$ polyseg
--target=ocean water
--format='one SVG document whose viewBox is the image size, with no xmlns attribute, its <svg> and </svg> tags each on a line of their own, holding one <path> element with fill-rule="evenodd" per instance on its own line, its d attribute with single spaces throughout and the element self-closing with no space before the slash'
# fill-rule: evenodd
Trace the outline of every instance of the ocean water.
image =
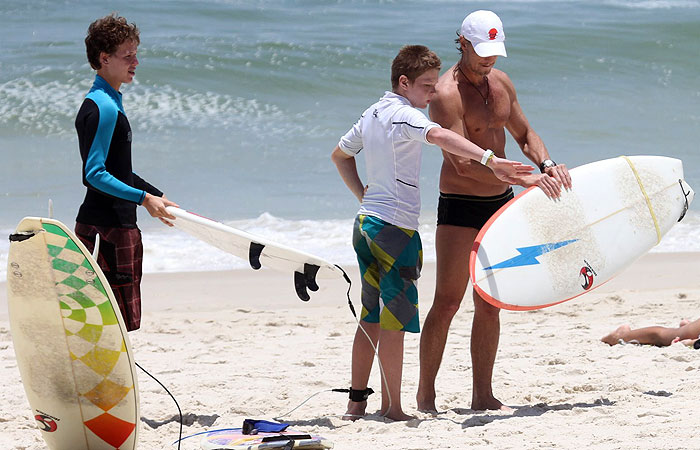
<svg viewBox="0 0 700 450">
<path fill-rule="evenodd" d="M 340 137 L 365 108 L 389 88 L 389 66 L 400 46 L 419 42 L 438 52 L 446 69 L 459 59 L 452 40 L 465 14 L 476 9 L 493 9 L 504 20 L 509 58 L 500 58 L 496 67 L 506 71 L 514 82 L 524 111 L 555 159 L 571 167 L 623 154 L 656 154 L 683 159 L 686 179 L 696 190 L 700 189 L 700 58 L 700 1 L 680 0 L 634 1 L 612 0 L 572 1 L 530 0 L 488 1 L 413 0 L 389 1 L 354 1 L 152 0 L 147 2 L 78 0 L 2 0 L 0 8 L 0 234 L 7 235 L 24 215 L 46 215 L 49 198 L 53 201 L 54 217 L 71 225 L 84 194 L 73 120 L 94 76 L 85 59 L 83 39 L 90 21 L 116 10 L 141 28 L 140 62 L 134 84 L 123 86 L 124 104 L 134 132 L 133 169 L 185 208 L 343 264 L 354 262 L 349 230 L 358 205 L 343 184 L 328 156 Z M 141 209 L 139 222 L 145 236 L 145 272 L 222 269 L 246 266 L 244 262 L 161 225 Z M 422 233 L 427 261 L 434 260 L 433 240 L 440 154 L 434 146 L 425 148 L 421 182 L 423 200 Z M 700 251 L 700 203 L 696 202 L 686 219 L 675 227 L 653 251 Z M 8 242 L 0 238 L 0 281 L 5 279 Z M 525 160 L 511 139 L 506 147 L 510 158 Z"/>
</svg>

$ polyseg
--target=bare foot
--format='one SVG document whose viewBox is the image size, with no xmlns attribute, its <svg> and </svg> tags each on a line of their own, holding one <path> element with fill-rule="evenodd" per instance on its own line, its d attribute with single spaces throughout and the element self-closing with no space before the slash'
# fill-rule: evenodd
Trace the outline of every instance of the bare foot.
<svg viewBox="0 0 700 450">
<path fill-rule="evenodd" d="M 340 418 L 343 420 L 354 421 L 365 416 L 365 412 L 367 403 L 366 401 L 356 402 L 349 400 L 346 413 Z"/>
<path fill-rule="evenodd" d="M 473 398 L 472 401 L 471 409 L 475 411 L 493 410 L 497 410 L 505 412 L 514 412 L 513 408 L 508 407 L 494 397 L 492 397 L 483 401 L 477 400 Z"/>
<path fill-rule="evenodd" d="M 624 336 L 631 331 L 630 325 L 622 325 L 614 331 L 602 338 L 601 341 L 608 344 L 612 346 L 619 343 L 620 339 L 624 340 Z"/>
<path fill-rule="evenodd" d="M 686 319 L 681 319 L 679 326 L 679 328 L 684 326 L 690 323 L 690 320 Z"/>
<path fill-rule="evenodd" d="M 431 396 L 422 396 L 419 392 L 416 397 L 417 405 L 417 410 L 423 413 L 436 414 L 438 413 L 437 409 L 435 405 L 435 393 Z"/>
<path fill-rule="evenodd" d="M 398 421 L 407 421 L 415 418 L 414 416 L 408 415 L 401 410 L 397 411 L 393 409 L 386 413 L 382 411 L 378 411 L 379 415 L 391 420 Z"/>
</svg>

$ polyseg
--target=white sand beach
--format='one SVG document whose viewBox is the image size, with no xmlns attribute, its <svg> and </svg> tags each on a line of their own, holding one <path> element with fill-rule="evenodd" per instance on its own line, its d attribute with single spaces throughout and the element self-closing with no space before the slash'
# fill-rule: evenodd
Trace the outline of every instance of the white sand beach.
<svg viewBox="0 0 700 450">
<path fill-rule="evenodd" d="M 482 448 L 515 449 L 683 449 L 700 448 L 696 410 L 700 372 L 700 352 L 677 344 L 664 348 L 628 345 L 607 346 L 598 339 L 624 322 L 636 327 L 652 325 L 676 326 L 680 318 L 700 318 L 700 254 L 692 253 L 648 254 L 611 282 L 588 294 L 556 306 L 532 312 L 501 312 L 502 335 L 494 373 L 494 390 L 499 399 L 515 409 L 513 413 L 470 411 L 471 381 L 469 338 L 473 308 L 469 293 L 453 323 L 437 385 L 440 414 L 436 417 L 414 411 L 418 376 L 418 335 L 406 335 L 403 399 L 404 410 L 417 418 L 408 422 L 389 422 L 374 414 L 352 423 L 340 420 L 348 395 L 321 391 L 349 386 L 351 345 L 356 324 L 348 308 L 344 280 L 320 281 L 321 288 L 307 304 L 297 300 L 290 275 L 265 270 L 156 274 L 145 275 L 143 284 L 144 314 L 141 330 L 130 334 L 136 361 L 172 391 L 187 419 L 184 435 L 206 430 L 241 425 L 245 418 L 270 419 L 286 413 L 314 394 L 320 393 L 283 419 L 296 429 L 322 435 L 335 443 L 335 449 L 443 449 Z M 22 385 L 13 349 L 7 314 L 6 285 L 0 286 L 0 449 L 44 450 L 46 446 L 34 422 Z M 174 403 L 154 380 L 139 371 L 141 414 L 139 449 L 174 449 L 179 426 L 172 418 L 178 413 Z M 420 283 L 422 319 L 431 304 L 435 280 L 435 265 L 426 265 Z M 359 282 L 356 268 L 350 267 L 353 303 L 359 307 Z M 199 449 L 198 438 L 182 441 L 181 449 Z M 380 390 L 379 373 L 375 366 L 370 386 Z M 377 409 L 380 395 L 370 397 L 369 412 Z"/>
</svg>

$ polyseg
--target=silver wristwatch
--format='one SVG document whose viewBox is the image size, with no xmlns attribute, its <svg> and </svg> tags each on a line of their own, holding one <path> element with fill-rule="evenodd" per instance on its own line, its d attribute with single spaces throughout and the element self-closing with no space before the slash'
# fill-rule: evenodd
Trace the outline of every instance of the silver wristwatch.
<svg viewBox="0 0 700 450">
<path fill-rule="evenodd" d="M 539 168 L 542 174 L 543 173 L 545 172 L 547 168 L 549 168 L 553 167 L 557 165 L 554 161 L 550 159 L 546 159 L 540 163 Z"/>
</svg>

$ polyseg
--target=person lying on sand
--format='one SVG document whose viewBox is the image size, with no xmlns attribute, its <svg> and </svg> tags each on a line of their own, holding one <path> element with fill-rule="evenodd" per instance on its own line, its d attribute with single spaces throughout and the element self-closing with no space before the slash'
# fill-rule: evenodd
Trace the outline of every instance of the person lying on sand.
<svg viewBox="0 0 700 450">
<path fill-rule="evenodd" d="M 630 343 L 646 344 L 658 346 L 668 346 L 678 342 L 698 348 L 697 342 L 700 335 L 700 319 L 693 321 L 682 319 L 678 328 L 655 326 L 636 329 L 631 329 L 630 325 L 622 325 L 612 332 L 600 340 L 612 346 L 619 343 Z"/>
</svg>

